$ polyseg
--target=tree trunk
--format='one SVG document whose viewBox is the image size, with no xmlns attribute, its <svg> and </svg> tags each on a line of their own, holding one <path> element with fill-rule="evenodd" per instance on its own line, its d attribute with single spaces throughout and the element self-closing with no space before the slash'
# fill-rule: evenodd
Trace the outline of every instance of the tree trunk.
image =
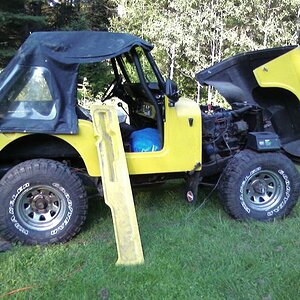
<svg viewBox="0 0 300 300">
<path fill-rule="evenodd" d="M 170 71 L 169 78 L 172 80 L 174 76 L 175 60 L 175 56 L 176 54 L 175 49 L 176 51 L 175 47 L 176 47 L 174 43 L 171 47 L 171 58 Z"/>
</svg>

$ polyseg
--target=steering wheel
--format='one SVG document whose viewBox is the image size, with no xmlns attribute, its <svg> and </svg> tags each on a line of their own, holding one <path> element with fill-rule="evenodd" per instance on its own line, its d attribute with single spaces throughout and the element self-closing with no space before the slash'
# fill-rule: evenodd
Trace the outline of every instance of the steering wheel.
<svg viewBox="0 0 300 300">
<path fill-rule="evenodd" d="M 120 88 L 122 81 L 122 77 L 120 76 L 117 78 L 115 78 L 104 93 L 104 94 L 101 100 L 103 102 L 112 97 L 116 94 L 116 91 Z"/>
</svg>

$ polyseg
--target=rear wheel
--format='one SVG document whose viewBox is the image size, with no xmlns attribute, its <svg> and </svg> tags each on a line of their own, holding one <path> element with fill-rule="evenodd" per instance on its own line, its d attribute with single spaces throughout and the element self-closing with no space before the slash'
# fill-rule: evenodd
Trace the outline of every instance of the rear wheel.
<svg viewBox="0 0 300 300">
<path fill-rule="evenodd" d="M 254 219 L 262 221 L 268 221 L 288 215 L 297 202 L 300 190 L 300 176 L 293 163 L 285 156 L 279 153 L 258 153 L 248 150 L 244 150 L 235 156 L 226 167 L 222 176 L 219 188 L 219 196 L 227 212 L 237 219 Z"/>
<path fill-rule="evenodd" d="M 87 209 L 87 202 L 86 193 L 80 178 L 64 164 L 55 161 L 43 159 L 36 159 L 24 162 L 16 166 L 12 169 L 1 179 L 0 184 L 1 191 L 0 200 L 0 234 L 6 239 L 13 241 L 20 241 L 27 244 L 45 244 L 50 243 L 65 242 L 71 239 L 80 229 L 86 217 Z"/>
</svg>

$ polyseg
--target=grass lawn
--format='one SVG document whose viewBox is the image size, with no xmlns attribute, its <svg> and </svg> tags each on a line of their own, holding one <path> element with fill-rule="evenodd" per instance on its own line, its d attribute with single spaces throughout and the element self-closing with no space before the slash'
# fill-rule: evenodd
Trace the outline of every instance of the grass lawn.
<svg viewBox="0 0 300 300">
<path fill-rule="evenodd" d="M 80 234 L 67 244 L 60 245 L 27 247 L 16 245 L 10 252 L 0 253 L 0 298 L 7 299 L 181 299 L 300 299 L 300 235 L 298 231 L 300 224 L 300 204 L 298 204 L 290 216 L 284 220 L 271 223 L 245 222 L 234 221 L 224 212 L 214 193 L 204 206 L 199 206 L 211 189 L 202 187 L 198 196 L 198 204 L 194 207 L 189 207 L 183 199 L 184 184 L 180 181 L 172 181 L 164 185 L 146 190 L 134 189 L 134 194 L 145 258 L 145 265 L 126 267 L 115 267 L 117 257 L 112 222 L 109 209 L 96 197 L 91 197 L 88 219 Z M 2 296 L 11 292 L 9 296 Z"/>
</svg>

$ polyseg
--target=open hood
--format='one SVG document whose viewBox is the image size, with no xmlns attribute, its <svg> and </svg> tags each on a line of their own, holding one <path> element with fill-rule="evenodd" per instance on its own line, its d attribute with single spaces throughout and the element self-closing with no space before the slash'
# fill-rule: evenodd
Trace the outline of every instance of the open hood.
<svg viewBox="0 0 300 300">
<path fill-rule="evenodd" d="M 224 98 L 231 104 L 235 102 L 244 102 L 250 104 L 257 105 L 254 89 L 259 86 L 254 75 L 253 70 L 262 65 L 278 57 L 295 48 L 297 46 L 287 46 L 285 47 L 275 48 L 244 53 L 236 55 L 218 63 L 196 74 L 197 81 L 202 85 L 209 85 L 215 87 Z"/>
</svg>

